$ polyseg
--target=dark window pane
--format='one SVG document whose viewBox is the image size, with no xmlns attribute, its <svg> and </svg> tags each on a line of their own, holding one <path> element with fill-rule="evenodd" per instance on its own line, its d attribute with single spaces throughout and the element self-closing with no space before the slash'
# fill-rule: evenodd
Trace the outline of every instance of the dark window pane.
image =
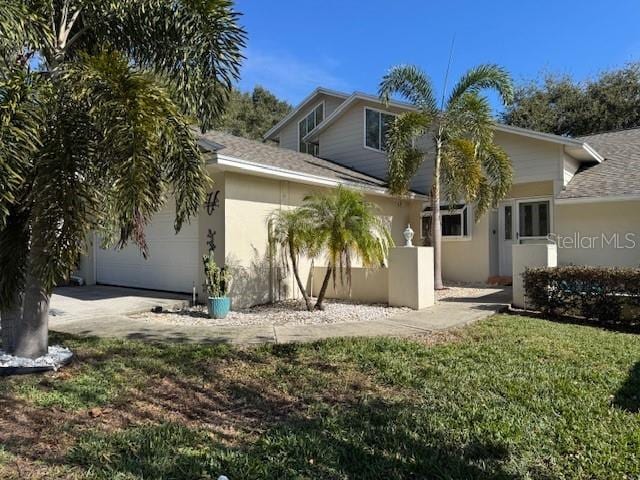
<svg viewBox="0 0 640 480">
<path fill-rule="evenodd" d="M 442 214 L 441 220 L 442 226 L 442 236 L 462 236 L 462 215 L 458 214 Z"/>
<path fill-rule="evenodd" d="M 423 243 L 427 246 L 431 245 L 430 237 L 431 231 L 431 218 L 430 216 L 426 216 L 422 218 L 421 225 L 421 229 L 422 237 L 426 241 Z"/>
<path fill-rule="evenodd" d="M 526 237 L 533 236 L 533 205 L 529 203 L 530 204 L 520 204 L 519 214 L 520 218 L 520 235 Z"/>
<path fill-rule="evenodd" d="M 307 127 L 307 132 L 305 133 L 308 133 L 315 128 L 315 112 L 311 112 L 307 117 L 306 119 Z"/>
<path fill-rule="evenodd" d="M 316 108 L 315 113 L 315 124 L 316 126 L 323 121 L 324 117 L 324 104 L 321 104 Z"/>
<path fill-rule="evenodd" d="M 549 201 L 535 202 L 520 203 L 519 212 L 520 217 L 519 221 L 520 237 L 544 237 L 548 235 L 550 230 Z"/>
<path fill-rule="evenodd" d="M 379 112 L 367 109 L 366 112 L 366 146 L 376 149 L 380 149 L 380 116 Z"/>
<path fill-rule="evenodd" d="M 547 236 L 549 233 L 549 226 L 548 205 L 547 201 L 542 203 L 538 204 L 538 229 L 537 236 Z"/>
<path fill-rule="evenodd" d="M 505 240 L 512 240 L 513 221 L 512 216 L 512 206 L 504 206 L 504 216 Z"/>
</svg>

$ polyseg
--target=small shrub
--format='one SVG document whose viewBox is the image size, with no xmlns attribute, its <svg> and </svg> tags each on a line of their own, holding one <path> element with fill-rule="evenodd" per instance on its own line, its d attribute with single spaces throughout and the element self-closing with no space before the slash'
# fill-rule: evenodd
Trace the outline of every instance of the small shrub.
<svg viewBox="0 0 640 480">
<path fill-rule="evenodd" d="M 554 316 L 568 316 L 581 317 L 607 324 L 620 324 L 635 325 L 640 323 L 638 316 L 640 305 L 640 269 L 608 267 L 568 266 L 549 268 L 528 268 L 523 275 L 524 283 L 528 306 Z"/>
</svg>

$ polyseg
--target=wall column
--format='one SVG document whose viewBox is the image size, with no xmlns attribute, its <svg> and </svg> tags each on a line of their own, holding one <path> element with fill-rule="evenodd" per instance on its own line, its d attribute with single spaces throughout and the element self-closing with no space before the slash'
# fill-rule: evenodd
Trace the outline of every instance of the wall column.
<svg viewBox="0 0 640 480">
<path fill-rule="evenodd" d="M 514 307 L 519 308 L 526 308 L 526 303 L 523 274 L 527 268 L 534 268 L 557 267 L 557 246 L 554 244 L 520 244 L 512 246 L 513 288 L 513 297 L 512 302 Z"/>
<path fill-rule="evenodd" d="M 433 247 L 397 247 L 390 249 L 389 255 L 388 282 L 389 300 L 389 306 L 403 306 L 418 310 L 432 306 L 435 302 L 434 282 Z"/>
</svg>

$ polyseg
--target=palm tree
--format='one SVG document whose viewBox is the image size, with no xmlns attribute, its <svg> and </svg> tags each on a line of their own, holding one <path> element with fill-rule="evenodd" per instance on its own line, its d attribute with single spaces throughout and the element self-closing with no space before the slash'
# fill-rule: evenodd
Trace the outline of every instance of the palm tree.
<svg viewBox="0 0 640 480">
<path fill-rule="evenodd" d="M 341 283 L 346 279 L 348 287 L 351 288 L 351 269 L 355 259 L 359 258 L 365 267 L 378 267 L 383 265 L 387 257 L 389 249 L 394 245 L 386 222 L 376 214 L 376 206 L 366 200 L 361 193 L 340 187 L 331 193 L 307 196 L 302 207 L 303 215 L 310 219 L 313 233 L 312 239 L 314 252 L 324 251 L 327 257 L 327 270 L 314 308 L 323 310 L 323 302 L 330 279 L 336 284 L 336 274 L 339 273 Z"/>
<path fill-rule="evenodd" d="M 431 236 L 434 253 L 434 283 L 436 289 L 442 289 L 441 234 L 440 206 L 442 184 L 450 205 L 464 198 L 466 202 L 475 204 L 476 219 L 508 193 L 512 180 L 512 168 L 510 160 L 506 154 L 493 140 L 493 121 L 489 100 L 480 93 L 487 89 L 496 90 L 504 104 L 508 104 L 513 100 L 514 91 L 511 78 L 505 70 L 495 65 L 482 65 L 469 70 L 456 84 L 447 99 L 443 93 L 441 101 L 437 101 L 430 78 L 416 66 L 395 66 L 383 77 L 379 90 L 380 99 L 387 104 L 393 95 L 399 95 L 414 105 L 415 110 L 398 116 L 390 127 L 387 142 L 389 165 L 389 189 L 396 194 L 407 194 L 412 179 L 427 156 L 433 155 L 434 163 L 431 196 L 432 209 Z M 426 136 L 430 141 L 429 147 L 421 147 L 417 139 Z"/>
<path fill-rule="evenodd" d="M 272 248 L 279 247 L 289 258 L 291 262 L 293 272 L 299 289 L 303 296 L 307 310 L 312 311 L 313 309 L 310 299 L 300 277 L 298 259 L 300 255 L 305 254 L 311 256 L 315 255 L 312 238 L 313 234 L 308 217 L 303 209 L 296 209 L 294 210 L 278 210 L 271 215 L 268 220 L 270 235 L 269 241 Z"/>
<path fill-rule="evenodd" d="M 203 130 L 210 127 L 222 111 L 233 81 L 238 78 L 245 33 L 237 24 L 238 16 L 229 0 L 168 0 L 92 0 L 4 0 L 0 12 L 0 272 L 0 305 L 3 349 L 15 355 L 34 358 L 48 352 L 48 308 L 53 286 L 72 271 L 86 248 L 88 233 L 94 230 L 121 247 L 133 240 L 146 256 L 145 227 L 170 196 L 176 199 L 176 232 L 198 211 L 208 185 L 207 171 L 189 123 L 194 118 Z"/>
</svg>

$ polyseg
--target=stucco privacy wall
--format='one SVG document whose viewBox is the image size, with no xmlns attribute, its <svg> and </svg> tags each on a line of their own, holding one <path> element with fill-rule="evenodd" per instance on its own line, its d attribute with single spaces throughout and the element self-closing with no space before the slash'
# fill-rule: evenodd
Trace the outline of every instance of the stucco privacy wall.
<svg viewBox="0 0 640 480">
<path fill-rule="evenodd" d="M 224 237 L 224 251 L 226 263 L 231 267 L 234 276 L 231 294 L 235 308 L 286 298 L 297 298 L 299 294 L 292 272 L 285 272 L 280 261 L 271 259 L 268 253 L 268 237 L 267 218 L 274 210 L 292 208 L 301 205 L 305 195 L 324 190 L 310 185 L 230 172 L 224 174 L 225 191 L 224 214 L 225 218 Z M 395 242 L 401 245 L 403 241 L 402 233 L 408 222 L 416 232 L 419 224 L 420 202 L 371 195 L 366 197 L 379 207 L 379 214 L 387 218 L 391 224 L 391 232 Z M 304 282 L 308 279 L 311 262 L 303 257 L 300 261 L 300 272 Z M 323 258 L 315 261 L 317 267 L 324 263 Z"/>
<path fill-rule="evenodd" d="M 383 268 L 371 269 L 367 268 L 355 267 L 352 270 L 351 292 L 346 282 L 341 283 L 339 277 L 336 277 L 336 284 L 334 289 L 333 281 L 330 281 L 326 294 L 327 298 L 351 299 L 357 301 L 368 303 L 388 303 L 388 268 Z M 326 271 L 326 267 L 314 267 L 313 273 L 310 277 L 310 293 L 316 297 L 321 288 Z"/>
<path fill-rule="evenodd" d="M 626 202 L 612 202 L 567 204 L 555 203 L 555 229 L 559 264 L 566 264 L 640 267 L 640 201 L 628 201 Z"/>
<path fill-rule="evenodd" d="M 470 226 L 472 235 L 470 239 L 453 240 L 443 239 L 442 246 L 442 258 L 443 278 L 448 281 L 459 282 L 484 282 L 490 277 L 490 256 L 489 213 L 483 215 L 477 223 L 473 217 L 475 212 L 471 212 L 471 219 Z"/>
</svg>

